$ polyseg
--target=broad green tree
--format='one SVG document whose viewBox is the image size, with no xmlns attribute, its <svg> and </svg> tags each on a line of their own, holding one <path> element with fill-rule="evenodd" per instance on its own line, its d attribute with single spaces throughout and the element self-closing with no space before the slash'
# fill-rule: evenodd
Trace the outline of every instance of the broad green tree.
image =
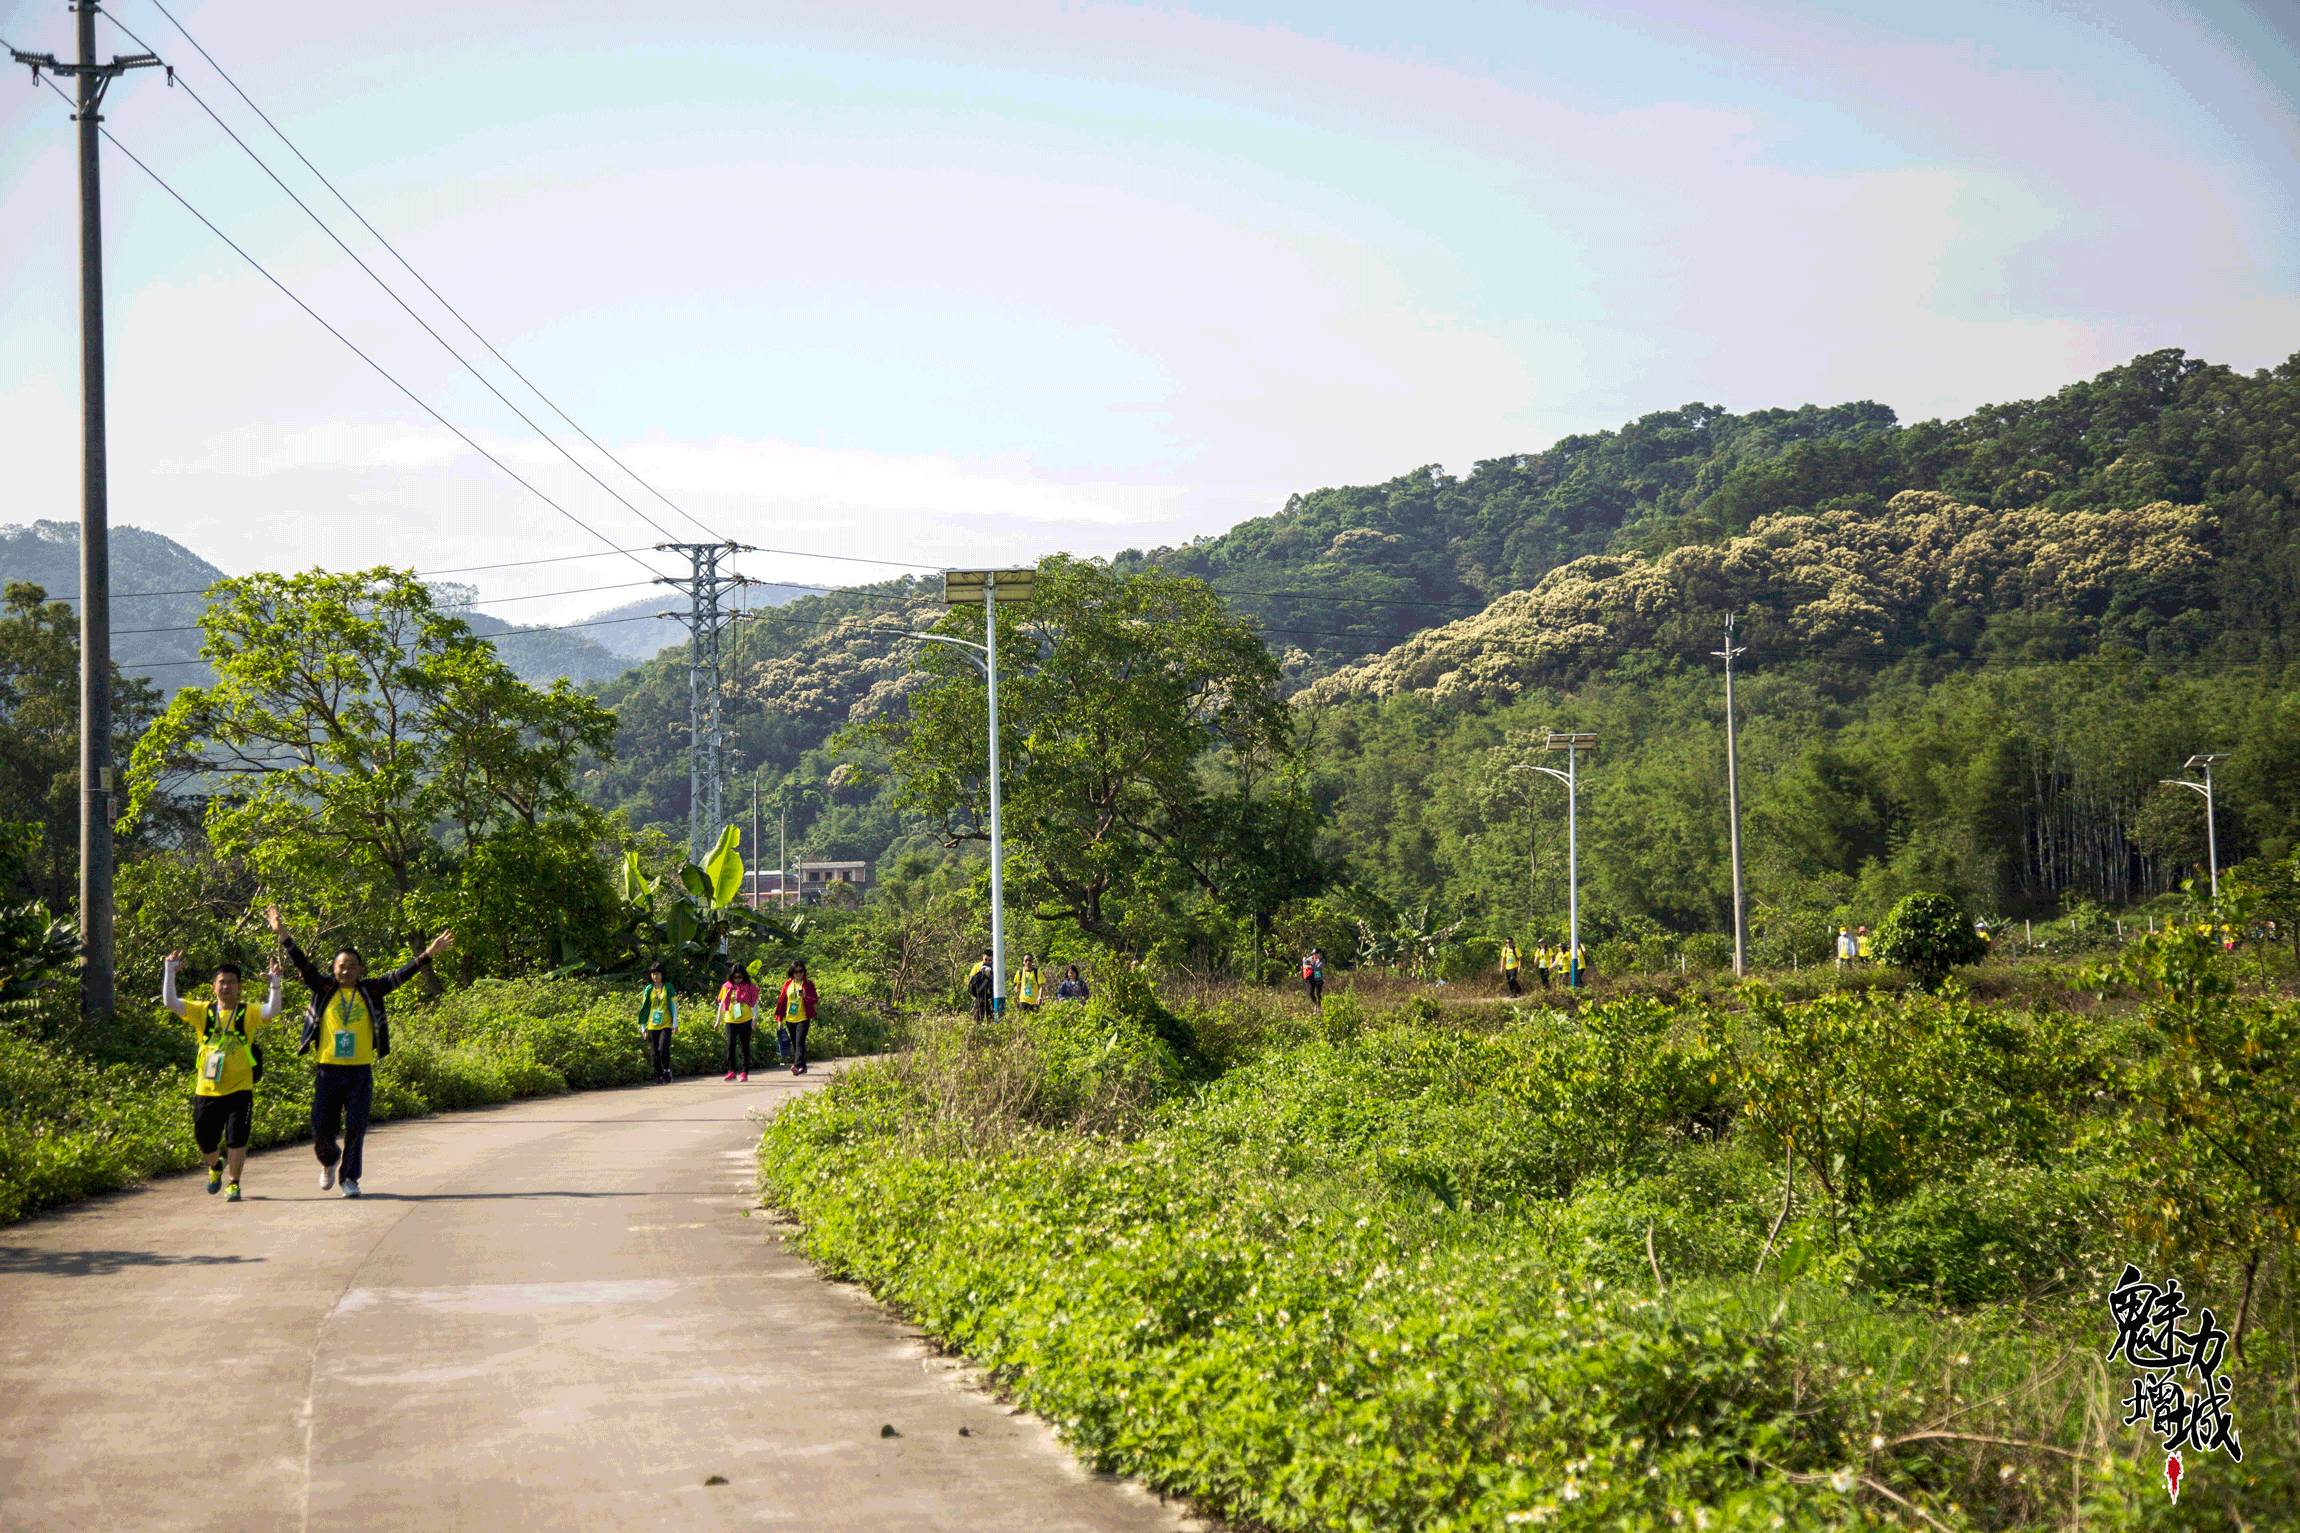
<svg viewBox="0 0 2300 1533">
<path fill-rule="evenodd" d="M 1126 951 L 1145 951 L 1192 904 L 1209 901 L 1261 928 L 1284 901 L 1316 887 L 1311 814 L 1276 663 L 1255 632 L 1200 581 L 1154 569 L 1124 575 L 1092 561 L 1055 557 L 1040 567 L 1032 601 L 1000 605 L 1003 824 L 1014 894 L 1051 918 Z M 987 839 L 987 702 L 982 676 L 960 653 L 931 645 L 919 661 L 928 674 L 901 716 L 863 726 L 856 741 L 883 745 L 904 805 L 929 817 L 950 845 Z M 978 609 L 948 616 L 942 629 L 956 638 L 980 637 Z"/>
<path fill-rule="evenodd" d="M 68 603 L 49 601 L 40 586 L 11 582 L 0 599 L 0 829 L 29 827 L 34 836 L 27 854 L 11 861 L 1 893 L 16 887 L 58 911 L 71 902 L 76 891 L 79 802 L 78 730 L 79 699 L 77 615 Z M 143 683 L 113 675 L 114 759 L 124 758 L 159 707 L 157 694 Z"/>
<path fill-rule="evenodd" d="M 219 582 L 203 619 L 203 652 L 217 681 L 179 693 L 137 746 L 130 776 L 129 816 L 144 815 L 171 796 L 198 801 L 217 856 L 245 864 L 260 885 L 331 932 L 394 943 L 412 939 L 420 923 L 453 913 L 452 891 L 468 868 L 490 870 L 490 879 L 606 879 L 592 848 L 605 822 L 575 796 L 579 763 L 609 748 L 613 715 L 561 683 L 540 691 L 518 680 L 462 621 L 440 610 L 431 592 L 406 572 L 380 568 L 352 573 L 263 574 Z M 492 912 L 517 911 L 521 903 L 491 885 L 482 903 Z M 511 958 L 467 949 L 467 962 Z"/>
</svg>

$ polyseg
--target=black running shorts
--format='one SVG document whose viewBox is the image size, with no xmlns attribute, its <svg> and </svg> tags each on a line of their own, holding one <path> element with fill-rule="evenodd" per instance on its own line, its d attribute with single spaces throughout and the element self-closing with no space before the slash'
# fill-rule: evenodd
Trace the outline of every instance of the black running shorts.
<svg viewBox="0 0 2300 1533">
<path fill-rule="evenodd" d="M 251 1134 L 253 1089 L 217 1096 L 194 1096 L 192 1100 L 195 1141 L 202 1155 L 214 1153 L 221 1146 L 240 1149 L 247 1148 Z"/>
</svg>

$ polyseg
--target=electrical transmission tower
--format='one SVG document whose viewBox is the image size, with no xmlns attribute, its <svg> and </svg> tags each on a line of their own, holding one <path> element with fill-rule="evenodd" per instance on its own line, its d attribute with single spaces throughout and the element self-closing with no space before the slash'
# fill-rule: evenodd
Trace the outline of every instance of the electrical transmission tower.
<svg viewBox="0 0 2300 1533">
<path fill-rule="evenodd" d="M 747 583 L 744 577 L 721 568 L 736 554 L 756 550 L 731 543 L 658 545 L 658 551 L 683 555 L 690 563 L 687 578 L 659 577 L 663 583 L 682 589 L 689 598 L 689 611 L 678 615 L 690 634 L 690 856 L 699 862 L 723 820 L 723 790 L 726 772 L 726 743 L 722 725 L 721 696 L 722 689 L 721 642 L 735 618 L 724 600 L 729 593 Z"/>
</svg>

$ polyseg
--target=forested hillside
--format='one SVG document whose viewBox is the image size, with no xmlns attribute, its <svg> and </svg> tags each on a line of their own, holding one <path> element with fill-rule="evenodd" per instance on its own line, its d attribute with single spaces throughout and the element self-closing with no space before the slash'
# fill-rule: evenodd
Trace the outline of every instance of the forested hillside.
<svg viewBox="0 0 2300 1533">
<path fill-rule="evenodd" d="M 798 849 L 811 856 L 878 857 L 897 839 L 901 826 L 875 784 L 835 770 L 842 761 L 825 747 L 839 727 L 891 704 L 905 689 L 919 645 L 899 636 L 928 627 L 944 613 L 939 580 L 903 579 L 804 597 L 751 615 L 736 625 L 725 652 L 726 691 L 722 713 L 735 767 L 726 802 L 747 812 L 755 777 L 764 792 L 763 813 L 788 809 Z M 684 839 L 688 809 L 689 688 L 686 649 L 669 650 L 597 689 L 619 720 L 614 757 L 593 771 L 586 788 L 595 804 L 627 811 L 637 825 L 657 825 Z"/>
<path fill-rule="evenodd" d="M 2300 625 L 2300 555 L 2291 536 L 2300 489 L 2300 358 L 2251 377 L 2170 350 L 2147 355 L 2041 400 L 1987 406 L 1962 419 L 1897 426 L 1891 410 L 1873 402 L 1734 414 L 1708 404 L 1655 413 L 1614 431 L 1566 438 L 1546 451 L 1479 462 L 1465 478 L 1428 467 L 1378 486 L 1326 489 L 1294 497 L 1284 510 L 1183 548 L 1132 557 L 1204 577 L 1263 623 L 1276 649 L 1302 651 L 1298 669 L 1320 672 L 1534 584 L 1550 570 L 1590 554 L 1647 554 L 1729 538 L 1769 515 L 1837 510 L 1872 521 L 1903 491 L 1938 491 L 1958 503 L 2002 511 L 2135 508 L 2156 502 L 2208 506 L 2220 520 L 2225 551 L 2212 584 L 2222 606 L 2248 611 L 2278 645 Z"/>
<path fill-rule="evenodd" d="M 1875 403 L 1735 413 L 1694 405 L 1450 475 L 1424 468 L 1383 485 L 1318 490 L 1213 539 L 1112 562 L 1196 574 L 1257 622 L 1296 686 L 1318 767 L 1328 859 L 1348 879 L 1397 900 L 1547 917 L 1564 903 L 1560 808 L 1487 758 L 1506 737 L 1574 716 L 1612 720 L 1583 827 L 1597 921 L 1718 930 L 1726 904 L 1718 649 L 1724 612 L 1739 613 L 1752 810 L 1781 834 L 1750 838 L 1762 924 L 1808 931 L 1841 907 L 1871 909 L 1897 889 L 1929 882 L 2005 912 L 2137 897 L 2184 877 L 2201 856 L 2199 820 L 2155 787 L 2189 750 L 2234 744 L 2224 851 L 2236 856 L 2286 845 L 2282 663 L 2300 632 L 2300 358 L 2251 376 L 2164 351 L 2039 399 L 1905 427 Z M 807 853 L 875 858 L 905 839 L 868 761 L 825 745 L 835 730 L 901 699 L 917 652 L 886 637 L 940 615 L 932 583 L 895 582 L 797 601 L 750 626 L 730 675 L 738 802 L 756 771 Z M 621 718 L 617 760 L 592 782 L 595 800 L 684 833 L 687 689 L 679 659 L 665 656 L 602 691 Z"/>
</svg>

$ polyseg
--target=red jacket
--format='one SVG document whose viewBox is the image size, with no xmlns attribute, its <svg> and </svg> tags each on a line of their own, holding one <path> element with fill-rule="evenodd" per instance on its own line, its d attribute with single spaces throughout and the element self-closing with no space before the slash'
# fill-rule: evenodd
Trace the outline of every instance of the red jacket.
<svg viewBox="0 0 2300 1533">
<path fill-rule="evenodd" d="M 790 1005 L 794 989 L 799 991 L 800 1020 L 811 1022 L 816 1017 L 818 1002 L 816 989 L 810 979 L 802 980 L 786 980 L 778 994 L 774 1011 L 775 1020 L 781 1022 L 789 1019 Z"/>
</svg>

